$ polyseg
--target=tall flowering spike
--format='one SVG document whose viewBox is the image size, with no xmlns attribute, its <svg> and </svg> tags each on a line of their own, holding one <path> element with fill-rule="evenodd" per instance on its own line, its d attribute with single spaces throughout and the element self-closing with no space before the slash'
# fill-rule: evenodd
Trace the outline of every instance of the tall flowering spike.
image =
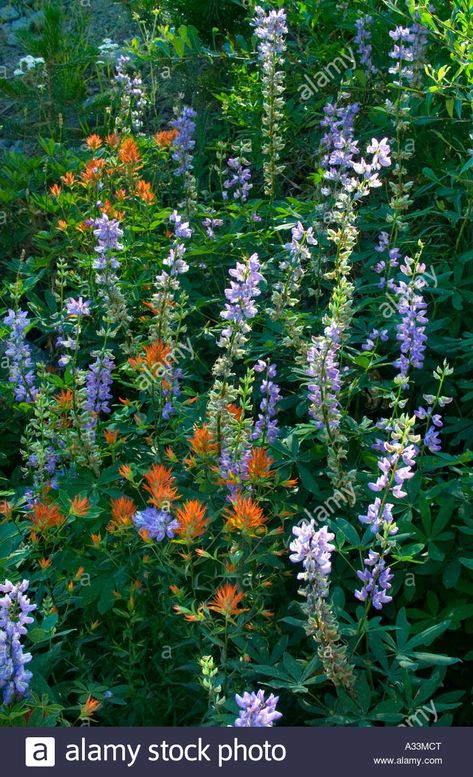
<svg viewBox="0 0 473 777">
<path fill-rule="evenodd" d="M 170 344 L 175 336 L 175 332 L 182 323 L 185 312 L 185 306 L 186 296 L 181 287 L 179 276 L 188 272 L 189 266 L 185 260 L 186 246 L 183 241 L 190 238 L 193 232 L 189 225 L 178 212 L 174 211 L 169 218 L 174 227 L 175 236 L 172 246 L 163 262 L 163 270 L 156 276 L 154 285 L 155 291 L 151 299 L 150 307 L 155 315 L 152 326 L 152 332 L 157 339 L 166 343 Z M 174 370 L 170 369 L 164 377 L 172 390 L 170 394 L 177 397 L 179 381 L 183 373 L 178 369 Z"/>
<path fill-rule="evenodd" d="M 108 215 L 104 213 L 94 221 L 94 234 L 97 239 L 95 251 L 98 255 L 94 260 L 92 265 L 96 272 L 96 282 L 105 304 L 107 319 L 111 321 L 125 326 L 130 320 L 122 293 L 119 287 L 117 272 L 121 264 L 115 254 L 123 249 L 123 244 L 119 241 L 123 234 L 120 224 L 116 219 L 109 219 Z"/>
<path fill-rule="evenodd" d="M 390 432 L 390 439 L 385 441 L 382 445 L 383 456 L 378 462 L 378 467 L 381 473 L 377 480 L 368 484 L 370 489 L 375 492 L 387 491 L 392 492 L 393 496 L 399 499 L 406 497 L 407 493 L 403 490 L 405 481 L 411 479 L 414 475 L 415 460 L 418 452 L 419 435 L 413 433 L 413 429 L 416 419 L 403 414 L 394 424 L 386 424 L 385 428 Z"/>
<path fill-rule="evenodd" d="M 258 255 L 255 253 L 243 262 L 237 262 L 236 267 L 229 270 L 229 274 L 232 279 L 225 293 L 226 301 L 225 308 L 219 315 L 228 323 L 222 330 L 217 345 L 224 351 L 214 364 L 213 373 L 216 379 L 209 394 L 208 411 L 210 429 L 216 440 L 219 452 L 221 456 L 220 469 L 227 484 L 232 491 L 233 484 L 238 485 L 247 479 L 248 459 L 251 454 L 250 437 L 252 422 L 250 418 L 235 421 L 230 410 L 239 393 L 248 397 L 250 406 L 251 385 L 254 377 L 252 370 L 248 371 L 238 391 L 230 382 L 234 361 L 243 357 L 245 344 L 251 329 L 251 321 L 258 312 L 255 300 L 261 293 L 259 286 L 264 279 L 261 273 Z"/>
<path fill-rule="evenodd" d="M 325 526 L 316 531 L 314 519 L 310 521 L 303 521 L 301 525 L 293 527 L 292 532 L 296 538 L 290 544 L 291 555 L 290 560 L 294 563 L 302 563 L 304 571 L 299 573 L 297 577 L 307 583 L 315 596 L 325 598 L 328 593 L 328 579 L 331 569 L 331 555 L 335 547 L 331 542 L 336 536 Z"/>
<path fill-rule="evenodd" d="M 86 389 L 87 395 L 86 408 L 89 412 L 98 413 L 102 412 L 106 413 L 110 413 L 109 401 L 112 397 L 110 389 L 113 382 L 112 375 L 112 371 L 115 365 L 113 353 L 106 351 L 104 352 L 92 352 L 91 355 L 96 357 L 94 362 L 89 365 L 86 380 Z"/>
<path fill-rule="evenodd" d="M 307 262 L 311 259 L 311 247 L 318 244 L 312 227 L 305 229 L 301 222 L 297 222 L 296 226 L 291 229 L 291 241 L 283 246 L 290 255 L 278 264 L 283 276 L 282 280 L 275 282 L 271 298 L 274 308 L 271 312 L 273 319 L 280 319 L 287 313 L 287 309 L 297 306 L 298 300 L 298 294 L 302 279 L 306 271 Z"/>
<path fill-rule="evenodd" d="M 191 108 L 186 105 L 181 111 L 177 118 L 171 122 L 172 127 L 178 132 L 173 141 L 173 153 L 172 157 L 178 164 L 175 175 L 182 175 L 193 169 L 193 153 L 195 146 L 195 140 L 194 138 L 196 125 L 194 120 L 198 114 Z"/>
<path fill-rule="evenodd" d="M 141 78 L 137 73 L 133 78 L 127 72 L 127 66 L 130 60 L 127 55 L 122 55 L 117 58 L 116 67 L 115 82 L 119 88 L 121 93 L 121 102 L 115 125 L 117 130 L 131 129 L 134 132 L 140 132 L 143 126 L 143 115 L 146 108 L 147 102 Z"/>
<path fill-rule="evenodd" d="M 247 201 L 249 192 L 253 186 L 251 182 L 251 171 L 247 160 L 240 156 L 227 159 L 227 168 L 226 177 L 223 183 L 224 190 L 222 194 L 223 199 L 227 201 L 229 193 L 233 191 L 233 200 L 239 200 L 243 203 Z"/>
<path fill-rule="evenodd" d="M 358 146 L 354 138 L 354 121 L 360 109 L 360 105 L 356 103 L 338 106 L 328 103 L 324 108 L 324 117 L 320 124 L 325 131 L 320 144 L 322 155 L 321 166 L 325 169 L 324 178 L 326 182 L 321 191 L 324 196 L 329 196 L 339 182 L 344 185 L 348 179 L 348 172 L 352 167 L 354 157 L 359 153 Z"/>
<path fill-rule="evenodd" d="M 5 583 L 0 585 L 0 591 L 3 595 L 0 599 L 0 689 L 3 695 L 3 704 L 7 705 L 11 702 L 23 698 L 27 694 L 32 673 L 25 669 L 25 665 L 31 661 L 31 654 L 23 652 L 22 637 L 27 634 L 27 626 L 32 623 L 34 619 L 29 614 L 37 608 L 25 594 L 29 586 L 29 581 L 25 580 L 14 586 L 8 579 Z"/>
<path fill-rule="evenodd" d="M 256 253 L 249 257 L 245 263 L 237 262 L 236 267 L 229 270 L 229 275 L 236 280 L 230 281 L 230 287 L 225 290 L 225 296 L 228 301 L 225 306 L 225 310 L 220 313 L 221 317 L 235 326 L 241 325 L 241 330 L 248 332 L 247 326 L 244 322 L 253 318 L 257 313 L 257 309 L 254 303 L 254 299 L 261 294 L 259 285 L 263 278 L 260 272 L 260 263 Z M 221 347 L 225 347 L 225 337 L 231 333 L 222 332 L 223 342 L 220 343 Z"/>
<path fill-rule="evenodd" d="M 392 601 L 392 597 L 387 593 L 391 588 L 390 580 L 394 577 L 389 567 L 386 567 L 385 559 L 377 552 L 370 550 L 368 558 L 364 562 L 366 568 L 362 571 L 357 571 L 357 576 L 364 584 L 362 589 L 355 591 L 355 597 L 363 602 L 371 601 L 376 610 L 382 609 L 383 605 Z"/>
<path fill-rule="evenodd" d="M 404 264 L 400 268 L 409 281 L 400 280 L 398 284 L 390 284 L 397 296 L 397 310 L 402 319 L 397 326 L 396 338 L 400 344 L 401 355 L 393 364 L 399 369 L 401 377 L 407 378 L 410 367 L 420 369 L 423 365 L 427 339 L 426 328 L 428 321 L 426 314 L 427 306 L 421 293 L 418 293 L 427 285 L 422 275 L 426 270 L 425 264 L 419 262 L 419 257 L 413 259 L 405 256 Z M 403 384 L 407 387 L 407 381 Z"/>
<path fill-rule="evenodd" d="M 281 124 L 283 117 L 284 100 L 282 96 L 284 92 L 284 72 L 280 69 L 284 62 L 283 55 L 287 48 L 285 38 L 288 31 L 286 23 L 286 13 L 284 9 L 272 10 L 266 13 L 260 5 L 255 8 L 255 15 L 252 25 L 259 40 L 258 49 L 258 55 L 261 65 L 263 100 L 262 134 L 265 140 L 262 149 L 265 156 L 264 169 L 265 193 L 271 197 L 275 194 L 276 177 L 285 167 L 279 163 L 280 153 L 284 147 Z"/>
<path fill-rule="evenodd" d="M 361 63 L 364 67 L 367 76 L 374 75 L 378 72 L 372 61 L 372 34 L 371 29 L 373 21 L 372 16 L 365 14 L 358 18 L 355 23 L 356 29 L 356 35 L 354 41 Z"/>
<path fill-rule="evenodd" d="M 29 403 L 34 402 L 36 394 L 34 370 L 30 347 L 26 341 L 25 332 L 29 324 L 28 313 L 20 310 L 15 311 L 10 309 L 8 313 L 3 320 L 4 324 L 11 328 L 7 341 L 5 354 L 8 358 L 9 372 L 9 381 L 13 387 L 15 400 Z"/>
<path fill-rule="evenodd" d="M 219 469 L 220 475 L 228 490 L 230 499 L 240 494 L 243 487 L 248 482 L 249 474 L 249 464 L 251 456 L 251 449 L 245 435 L 236 443 L 231 434 L 231 425 L 228 429 L 226 424 L 224 430 L 224 439 L 219 460 Z"/>
<path fill-rule="evenodd" d="M 57 408 L 53 400 L 51 386 L 43 379 L 36 395 L 32 413 L 26 426 L 23 441 L 24 473 L 33 480 L 33 493 L 38 496 L 45 487 L 57 488 L 56 477 L 60 463 L 66 460 L 67 454 L 67 442 L 58 428 L 57 417 Z"/>
<path fill-rule="evenodd" d="M 171 367 L 170 371 L 163 380 L 163 398 L 165 401 L 162 411 L 163 420 L 168 420 L 171 416 L 175 414 L 176 410 L 175 404 L 181 394 L 181 384 L 184 374 L 182 369 L 178 367 Z"/>
<path fill-rule="evenodd" d="M 306 373 L 310 380 L 308 387 L 308 393 L 310 404 L 309 413 L 318 429 L 325 429 L 329 436 L 339 428 L 341 416 L 339 395 L 341 387 L 341 381 L 338 354 L 341 342 L 341 330 L 333 322 L 330 326 L 326 326 L 322 336 L 312 338 L 312 344 L 307 353 L 307 359 L 308 365 Z"/>
<path fill-rule="evenodd" d="M 306 631 L 318 644 L 317 652 L 327 677 L 337 686 L 342 686 L 353 695 L 354 677 L 353 668 L 348 660 L 346 647 L 341 641 L 337 621 L 331 605 L 327 598 L 329 591 L 329 575 L 331 571 L 331 555 L 335 547 L 331 542 L 335 535 L 325 526 L 316 531 L 314 519 L 309 522 L 305 520 L 298 526 L 292 527 L 295 538 L 289 545 L 291 551 L 290 560 L 294 563 L 302 563 L 304 571 L 298 574 L 298 578 L 307 584 L 300 592 L 307 599 L 303 609 L 307 617 Z"/>
<path fill-rule="evenodd" d="M 193 172 L 195 142 L 195 134 L 196 126 L 195 119 L 198 114 L 191 108 L 185 105 L 171 125 L 177 133 L 173 141 L 173 152 L 172 157 L 178 164 L 174 175 L 184 177 L 184 187 L 186 202 L 186 210 L 189 214 L 194 208 L 197 196 L 196 189 L 196 181 Z"/>
<path fill-rule="evenodd" d="M 274 442 L 278 434 L 278 424 L 276 418 L 277 404 L 281 397 L 279 386 L 272 381 L 277 375 L 277 370 L 276 365 L 272 364 L 268 361 L 259 360 L 253 369 L 258 373 L 264 373 L 264 377 L 261 384 L 261 392 L 263 396 L 260 405 L 260 411 L 251 436 L 253 440 L 261 440 L 263 444 L 267 442 L 270 443 Z"/>
<path fill-rule="evenodd" d="M 246 692 L 241 696 L 237 694 L 234 698 L 241 709 L 239 716 L 235 721 L 234 727 L 272 727 L 275 721 L 280 719 L 282 715 L 276 708 L 280 697 L 270 694 L 266 700 L 264 691 L 260 689 L 257 693 L 253 692 Z"/>
<path fill-rule="evenodd" d="M 228 323 L 226 327 L 222 330 L 218 345 L 227 351 L 227 358 L 231 360 L 241 357 L 243 353 L 242 347 L 246 341 L 247 336 L 251 329 L 249 322 L 257 315 L 255 300 L 261 293 L 259 286 L 264 279 L 260 271 L 260 264 L 258 256 L 255 252 L 244 262 L 237 262 L 236 267 L 229 270 L 229 274 L 232 279 L 225 293 L 226 301 L 225 308 L 219 315 Z"/>
<path fill-rule="evenodd" d="M 405 28 L 398 26 L 388 33 L 393 41 L 393 47 L 389 54 L 390 58 L 394 60 L 394 64 L 389 69 L 389 73 L 394 74 L 398 80 L 394 81 L 394 85 L 401 86 L 408 85 L 418 87 L 422 85 L 422 74 L 424 67 L 428 36 L 427 30 L 416 22 L 412 26 Z"/>
<path fill-rule="evenodd" d="M 394 503 L 387 501 L 391 498 L 402 499 L 407 498 L 406 484 L 415 474 L 414 470 L 420 436 L 413 432 L 416 416 L 401 415 L 399 419 L 393 422 L 385 420 L 379 424 L 389 435 L 388 439 L 374 446 L 383 453 L 378 462 L 378 468 L 381 474 L 367 486 L 378 495 L 369 506 L 366 513 L 359 516 L 360 522 L 368 527 L 375 536 L 375 544 L 379 546 L 380 552 L 370 549 L 368 557 L 364 562 L 366 569 L 357 572 L 357 576 L 364 584 L 363 588 L 355 593 L 356 598 L 372 605 L 379 610 L 393 598 L 386 593 L 391 587 L 390 581 L 393 576 L 386 564 L 386 558 L 392 549 L 394 542 L 391 538 L 399 531 L 393 517 Z"/>
<path fill-rule="evenodd" d="M 94 234 L 97 239 L 97 244 L 95 250 L 99 256 L 93 261 L 93 267 L 98 270 L 109 271 L 118 269 L 120 264 L 117 258 L 108 252 L 123 250 L 123 245 L 119 242 L 123 234 L 119 222 L 115 219 L 109 219 L 105 213 L 94 221 Z M 108 277 L 98 276 L 97 283 L 108 283 Z"/>
<path fill-rule="evenodd" d="M 58 361 L 60 367 L 66 367 L 77 353 L 79 349 L 79 338 L 81 329 L 82 319 L 90 315 L 90 308 L 91 302 L 80 297 L 76 299 L 70 297 L 65 303 L 65 310 L 56 329 L 58 336 L 55 345 L 63 351 Z"/>
</svg>

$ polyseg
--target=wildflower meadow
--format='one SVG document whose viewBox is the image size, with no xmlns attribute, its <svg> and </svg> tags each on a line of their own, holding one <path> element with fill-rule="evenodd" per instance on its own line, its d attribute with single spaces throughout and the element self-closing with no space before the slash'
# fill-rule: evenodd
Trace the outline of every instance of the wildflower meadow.
<svg viewBox="0 0 473 777">
<path fill-rule="evenodd" d="M 9 726 L 419 727 L 472 725 L 473 655 L 473 365 L 473 0 L 324 0 L 125 2 L 2 2 L 6 58 L 1 68 L 0 219 L 0 725 Z"/>
</svg>

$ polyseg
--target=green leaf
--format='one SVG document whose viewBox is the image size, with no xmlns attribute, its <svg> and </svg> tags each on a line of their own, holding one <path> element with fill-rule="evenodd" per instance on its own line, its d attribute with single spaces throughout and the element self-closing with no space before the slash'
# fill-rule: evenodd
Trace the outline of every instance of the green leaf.
<svg viewBox="0 0 473 777">
<path fill-rule="evenodd" d="M 437 624 L 423 631 L 409 640 L 407 647 L 410 649 L 422 645 L 430 645 L 434 639 L 448 629 L 451 623 L 450 618 Z"/>
<path fill-rule="evenodd" d="M 413 653 L 411 655 L 414 660 L 420 662 L 424 664 L 436 666 L 443 666 L 452 665 L 460 662 L 460 659 L 440 654 L 422 653 Z"/>
</svg>

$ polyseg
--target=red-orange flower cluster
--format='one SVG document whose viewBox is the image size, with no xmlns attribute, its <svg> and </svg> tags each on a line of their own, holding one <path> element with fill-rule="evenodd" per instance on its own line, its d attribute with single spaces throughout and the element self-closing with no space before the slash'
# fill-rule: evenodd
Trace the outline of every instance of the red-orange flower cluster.
<svg viewBox="0 0 473 777">
<path fill-rule="evenodd" d="M 180 497 L 174 484 L 176 479 L 172 476 L 171 471 L 162 465 L 154 464 L 144 476 L 146 482 L 145 489 L 150 495 L 149 502 L 155 507 L 160 508 L 167 503 L 177 500 Z"/>
<path fill-rule="evenodd" d="M 203 535 L 208 527 L 209 521 L 206 517 L 206 508 L 197 500 L 191 500 L 185 502 L 176 512 L 176 517 L 180 525 L 176 532 L 177 535 L 187 543 L 190 544 L 197 538 Z"/>
<path fill-rule="evenodd" d="M 258 504 L 249 497 L 245 497 L 240 494 L 234 497 L 231 501 L 231 507 L 226 509 L 224 512 L 226 519 L 225 527 L 227 531 L 239 531 L 251 537 L 259 536 L 265 532 L 265 525 L 267 519 Z"/>
<path fill-rule="evenodd" d="M 155 134 L 154 140 L 157 145 L 162 148 L 166 148 L 170 146 L 178 134 L 178 130 L 174 129 L 167 131 L 161 131 Z"/>
<path fill-rule="evenodd" d="M 111 499 L 111 507 L 112 519 L 106 527 L 108 532 L 113 533 L 122 528 L 130 526 L 132 522 L 132 517 L 136 512 L 136 507 L 132 499 L 124 496 L 119 498 Z"/>
<path fill-rule="evenodd" d="M 225 585 L 218 588 L 214 597 L 209 604 L 208 608 L 227 618 L 233 616 L 241 614 L 247 610 L 238 606 L 244 597 L 244 593 L 238 593 L 237 586 L 229 583 L 226 583 Z"/>
<path fill-rule="evenodd" d="M 58 505 L 52 503 L 38 502 L 32 505 L 32 513 L 31 520 L 34 525 L 34 531 L 44 532 L 50 529 L 59 527 L 65 523 L 66 519 L 59 509 Z"/>
</svg>

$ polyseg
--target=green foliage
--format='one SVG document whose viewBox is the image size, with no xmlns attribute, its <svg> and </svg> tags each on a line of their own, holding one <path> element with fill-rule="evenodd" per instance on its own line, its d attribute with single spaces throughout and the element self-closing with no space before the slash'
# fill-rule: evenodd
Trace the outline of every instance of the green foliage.
<svg viewBox="0 0 473 777">
<path fill-rule="evenodd" d="M 41 31 L 21 33 L 23 48 L 46 63 L 20 81 L 0 82 L 9 99 L 27 109 L 24 136 L 39 129 L 38 148 L 4 155 L 0 171 L 2 258 L 2 312 L 17 306 L 30 312 L 27 337 L 40 391 L 39 402 L 15 401 L 6 361 L 0 368 L 1 453 L 0 578 L 28 579 L 37 610 L 26 643 L 32 654 L 32 696 L 0 710 L 0 725 L 75 725 L 90 720 L 109 725 L 233 725 L 237 712 L 233 694 L 260 687 L 278 694 L 286 725 L 326 726 L 471 725 L 471 635 L 473 631 L 473 511 L 472 242 L 473 238 L 472 5 L 464 1 L 432 11 L 429 3 L 287 1 L 289 33 L 285 69 L 284 166 L 274 201 L 264 197 L 261 120 L 264 102 L 254 34 L 248 24 L 253 9 L 244 3 L 156 3 L 130 1 L 129 73 L 141 75 L 148 100 L 142 133 L 109 138 L 121 97 L 110 65 L 101 67 L 82 27 L 67 35 L 59 6 L 47 6 Z M 381 420 L 403 412 L 414 420 L 419 450 L 415 475 L 406 483 L 407 498 L 394 500 L 396 532 L 390 556 L 393 600 L 379 611 L 354 598 L 359 572 L 375 537 L 360 520 L 373 496 L 368 486 L 379 474 L 375 440 L 386 435 Z M 407 149 L 404 172 L 380 171 L 382 186 L 356 204 L 354 224 L 342 223 L 338 244 L 322 163 L 323 107 L 344 100 L 361 104 L 354 134 L 361 151 L 374 138 L 388 138 L 394 154 Z M 278 405 L 280 435 L 273 443 L 254 446 L 270 459 L 244 493 L 257 504 L 256 528 L 236 522 L 218 458 L 226 435 L 211 409 L 220 403 L 234 448 L 247 438 L 261 402 L 260 376 L 251 369 L 260 358 L 277 364 L 282 397 Z M 393 288 L 378 284 L 376 243 L 381 230 L 391 231 L 392 246 L 425 262 L 428 343 L 423 367 L 412 371 L 405 392 L 395 380 L 400 317 Z M 168 135 L 172 120 L 185 104 L 197 110 L 194 166 L 199 198 L 187 211 L 194 235 L 186 243 L 189 271 L 180 277 L 175 297 L 156 299 L 156 279 L 173 244 L 171 213 L 187 202 Z M 347 337 L 341 348 L 340 433 L 335 439 L 309 417 L 307 351 L 335 311 L 348 317 Z M 220 385 L 214 380 L 229 269 L 257 251 L 265 278 L 243 354 Z M 330 593 L 319 620 L 306 616 L 294 566 L 286 558 L 292 527 L 310 514 L 334 533 Z M 123 230 L 116 281 L 128 315 L 125 322 L 113 318 L 108 290 L 98 281 L 92 221 L 103 212 L 119 220 Z M 393 84 L 390 29 L 419 20 L 429 34 L 419 83 L 404 91 Z M 190 540 L 178 534 L 159 542 L 138 531 L 131 518 L 152 504 L 175 514 L 196 499 L 205 511 L 204 530 Z M 96 354 L 109 351 L 114 357 L 111 409 L 94 418 L 84 410 L 87 371 Z M 367 11 L 373 16 L 373 56 L 378 73 L 367 76 L 358 53 L 304 99 L 304 91 L 339 56 L 354 50 L 354 20 Z M 299 222 L 316 232 L 298 289 L 292 289 L 286 275 L 291 231 Z M 253 187 L 247 202 L 222 198 L 228 157 L 237 155 L 249 162 Z M 173 415 L 164 416 L 170 379 L 152 348 L 160 339 L 184 373 Z M 54 489 L 28 457 L 58 438 L 64 443 Z M 423 445 L 427 423 L 413 414 L 427 404 L 442 416 L 441 451 Z M 162 499 L 150 495 L 150 474 L 157 465 L 172 473 L 175 492 Z M 63 306 L 69 297 L 91 300 L 77 333 Z M 58 332 L 78 336 L 73 362 L 62 367 Z M 329 669 L 342 654 L 354 681 L 334 682 Z M 399 179 L 409 184 L 407 208 L 396 208 L 392 194 Z M 405 91 L 409 104 L 407 130 L 394 120 Z M 48 520 L 42 526 L 28 492 L 33 485 Z M 216 596 L 234 585 L 232 606 L 226 615 Z M 370 332 L 386 328 L 390 338 L 363 349 Z M 208 449 L 201 449 L 195 435 L 209 424 Z M 223 219 L 211 238 L 202 223 L 209 218 Z M 286 295 L 280 316 L 274 314 L 274 290 Z M 0 356 L 5 355 L 8 326 L 0 325 Z"/>
</svg>

